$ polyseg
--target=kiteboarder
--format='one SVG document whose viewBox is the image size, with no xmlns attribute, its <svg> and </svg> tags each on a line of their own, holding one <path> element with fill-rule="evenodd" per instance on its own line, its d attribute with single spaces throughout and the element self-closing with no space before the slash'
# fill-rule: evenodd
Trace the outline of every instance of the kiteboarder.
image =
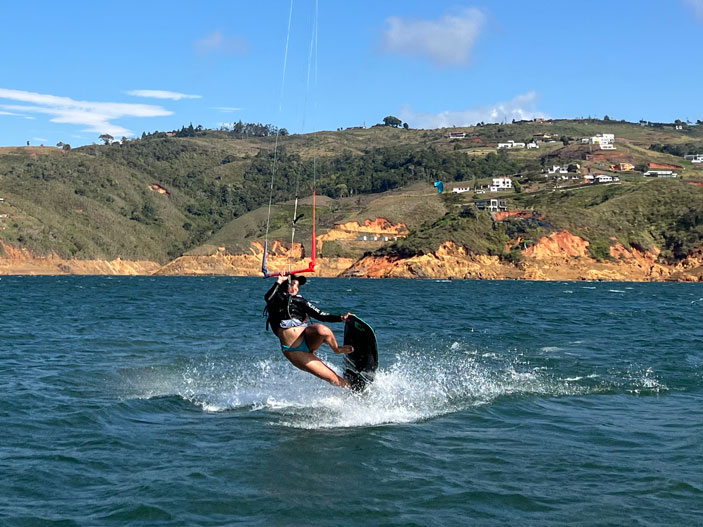
<svg viewBox="0 0 703 527">
<path fill-rule="evenodd" d="M 336 353 L 352 353 L 352 346 L 339 346 L 331 329 L 322 324 L 310 324 L 309 316 L 324 322 L 339 322 L 346 321 L 350 314 L 334 315 L 324 312 L 298 294 L 300 286 L 306 283 L 306 276 L 292 274 L 287 276 L 283 273 L 265 295 L 267 320 L 267 330 L 270 325 L 273 332 L 279 338 L 283 355 L 295 366 L 337 386 L 350 388 L 349 382 L 338 375 L 315 355 L 315 351 L 325 342 Z"/>
</svg>

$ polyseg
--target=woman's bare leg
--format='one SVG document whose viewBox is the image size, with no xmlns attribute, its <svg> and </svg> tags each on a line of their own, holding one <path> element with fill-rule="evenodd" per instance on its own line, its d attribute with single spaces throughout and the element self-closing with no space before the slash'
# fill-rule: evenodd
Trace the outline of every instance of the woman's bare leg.
<svg viewBox="0 0 703 527">
<path fill-rule="evenodd" d="M 283 353 L 286 357 L 293 365 L 302 370 L 310 373 L 336 386 L 347 388 L 351 387 L 348 381 L 338 375 L 312 353 L 297 351 L 288 352 L 284 351 Z"/>
<path fill-rule="evenodd" d="M 348 345 L 339 346 L 335 337 L 331 329 L 321 324 L 314 324 L 307 327 L 305 331 L 305 338 L 310 350 L 314 352 L 324 343 L 328 344 L 335 353 L 350 353 L 353 351 L 353 347 Z"/>
</svg>

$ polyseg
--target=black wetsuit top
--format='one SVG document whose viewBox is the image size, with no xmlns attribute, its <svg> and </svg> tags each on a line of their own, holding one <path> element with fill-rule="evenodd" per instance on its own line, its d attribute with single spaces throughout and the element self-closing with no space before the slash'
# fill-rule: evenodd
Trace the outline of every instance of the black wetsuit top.
<svg viewBox="0 0 703 527">
<path fill-rule="evenodd" d="M 267 324 L 267 330 L 270 323 L 275 334 L 280 328 L 280 324 L 282 320 L 297 319 L 303 322 L 309 316 L 324 322 L 342 322 L 342 316 L 329 314 L 323 311 L 299 295 L 291 295 L 287 290 L 287 283 L 280 284 L 277 281 L 264 296 L 267 304 L 266 311 L 268 315 Z"/>
</svg>

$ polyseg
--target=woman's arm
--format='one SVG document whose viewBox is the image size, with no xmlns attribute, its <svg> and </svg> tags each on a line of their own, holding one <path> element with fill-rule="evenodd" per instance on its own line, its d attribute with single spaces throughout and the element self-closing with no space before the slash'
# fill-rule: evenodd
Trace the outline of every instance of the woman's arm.
<svg viewBox="0 0 703 527">
<path fill-rule="evenodd" d="M 264 296 L 265 301 L 268 303 L 277 295 L 281 296 L 283 292 L 280 287 L 283 282 L 287 281 L 287 277 L 283 276 L 279 276 L 276 282 L 269 290 Z"/>
<path fill-rule="evenodd" d="M 346 320 L 350 314 L 350 313 L 343 315 L 334 315 L 323 311 L 313 304 L 302 297 L 298 297 L 294 299 L 300 302 L 300 306 L 307 315 L 318 320 L 325 322 L 341 322 Z"/>
</svg>

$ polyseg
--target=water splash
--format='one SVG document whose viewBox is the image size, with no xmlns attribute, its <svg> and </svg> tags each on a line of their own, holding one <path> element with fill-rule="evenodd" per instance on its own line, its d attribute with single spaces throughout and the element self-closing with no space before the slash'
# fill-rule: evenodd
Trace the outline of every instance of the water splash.
<svg viewBox="0 0 703 527">
<path fill-rule="evenodd" d="M 373 384 L 361 395 L 336 388 L 294 368 L 282 358 L 247 362 L 227 360 L 208 360 L 174 365 L 166 369 L 151 368 L 126 372 L 128 397 L 145 398 L 176 396 L 209 412 L 235 411 L 258 412 L 273 424 L 309 429 L 346 428 L 417 422 L 495 402 L 503 398 L 558 397 L 620 392 L 639 395 L 657 393 L 668 389 L 650 368 L 630 368 L 622 372 L 574 371 L 561 371 L 560 356 L 554 357 L 557 347 L 542 347 L 539 352 L 549 351 L 549 357 L 539 363 L 539 356 L 530 357 L 517 350 L 497 351 L 471 349 L 464 343 L 454 341 L 438 349 L 411 349 L 396 353 L 389 366 L 380 369 Z"/>
</svg>

